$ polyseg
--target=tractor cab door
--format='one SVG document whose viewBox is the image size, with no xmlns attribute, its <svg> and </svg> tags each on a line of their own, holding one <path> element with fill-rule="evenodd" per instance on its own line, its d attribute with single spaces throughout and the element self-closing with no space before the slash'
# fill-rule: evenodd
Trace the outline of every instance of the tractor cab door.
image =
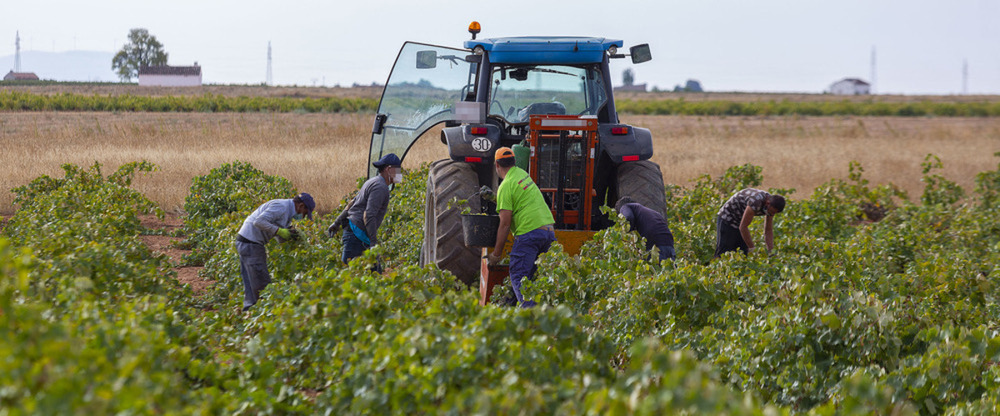
<svg viewBox="0 0 1000 416">
<path fill-rule="evenodd" d="M 415 141 L 425 132 L 439 123 L 454 119 L 453 110 L 455 103 L 475 96 L 475 79 L 477 64 L 465 60 L 470 51 L 410 42 L 406 42 L 401 49 L 385 86 L 375 118 L 369 157 L 368 177 L 372 177 L 377 171 L 370 164 L 388 153 L 394 153 L 402 159 Z"/>
</svg>

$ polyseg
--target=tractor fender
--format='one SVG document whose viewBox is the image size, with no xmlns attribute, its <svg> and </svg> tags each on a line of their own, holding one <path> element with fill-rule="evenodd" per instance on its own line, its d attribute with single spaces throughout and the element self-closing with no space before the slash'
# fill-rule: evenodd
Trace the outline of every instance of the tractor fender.
<svg viewBox="0 0 1000 416">
<path fill-rule="evenodd" d="M 481 158 L 478 162 L 492 162 L 494 153 L 499 144 L 501 133 L 499 128 L 494 125 L 486 124 L 482 125 L 467 125 L 443 128 L 441 132 L 441 141 L 448 146 L 450 160 L 468 162 L 468 158 Z M 486 134 L 471 134 L 471 128 L 486 128 Z"/>
<path fill-rule="evenodd" d="M 609 156 L 611 161 L 617 165 L 623 162 L 647 160 L 651 158 L 653 152 L 651 131 L 649 129 L 621 124 L 603 124 L 598 127 L 601 151 L 605 153 Z M 622 134 L 613 134 L 613 128 L 626 128 L 628 133 Z"/>
</svg>

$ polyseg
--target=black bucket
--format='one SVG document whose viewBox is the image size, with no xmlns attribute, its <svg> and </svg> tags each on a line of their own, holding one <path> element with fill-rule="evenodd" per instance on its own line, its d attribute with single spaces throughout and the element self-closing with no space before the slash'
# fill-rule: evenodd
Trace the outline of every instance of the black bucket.
<svg viewBox="0 0 1000 416">
<path fill-rule="evenodd" d="M 461 214 L 464 237 L 464 242 L 466 246 L 473 247 L 491 247 L 495 246 L 497 233 L 499 227 L 500 219 L 498 215 L 483 215 Z"/>
</svg>

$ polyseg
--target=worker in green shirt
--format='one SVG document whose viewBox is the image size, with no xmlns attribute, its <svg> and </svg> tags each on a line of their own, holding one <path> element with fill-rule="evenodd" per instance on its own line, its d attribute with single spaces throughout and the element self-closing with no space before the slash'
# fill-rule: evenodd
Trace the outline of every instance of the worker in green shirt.
<svg viewBox="0 0 1000 416">
<path fill-rule="evenodd" d="M 501 257 L 507 234 L 513 230 L 514 240 L 510 254 L 509 273 L 514 293 L 518 303 L 523 307 L 530 307 L 536 304 L 532 301 L 525 301 L 521 292 L 521 283 L 524 278 L 533 279 L 537 268 L 535 261 L 540 254 L 548 251 L 555 238 L 553 225 L 554 218 L 540 191 L 527 172 L 515 166 L 514 152 L 509 147 L 500 147 L 495 153 L 495 170 L 502 179 L 497 192 L 497 209 L 500 218 L 495 247 L 489 255 L 489 264 L 497 264 Z"/>
</svg>

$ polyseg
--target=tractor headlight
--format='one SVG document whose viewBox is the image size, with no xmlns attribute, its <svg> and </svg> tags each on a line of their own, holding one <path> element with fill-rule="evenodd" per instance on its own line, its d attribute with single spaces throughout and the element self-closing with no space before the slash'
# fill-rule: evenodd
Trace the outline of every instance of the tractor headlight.
<svg viewBox="0 0 1000 416">
<path fill-rule="evenodd" d="M 477 45 L 477 46 L 473 48 L 472 52 L 476 55 L 482 55 L 485 53 L 484 49 L 481 45 Z"/>
<path fill-rule="evenodd" d="M 611 45 L 608 50 L 609 54 L 613 55 L 617 54 L 617 46 L 613 45 Z"/>
</svg>

